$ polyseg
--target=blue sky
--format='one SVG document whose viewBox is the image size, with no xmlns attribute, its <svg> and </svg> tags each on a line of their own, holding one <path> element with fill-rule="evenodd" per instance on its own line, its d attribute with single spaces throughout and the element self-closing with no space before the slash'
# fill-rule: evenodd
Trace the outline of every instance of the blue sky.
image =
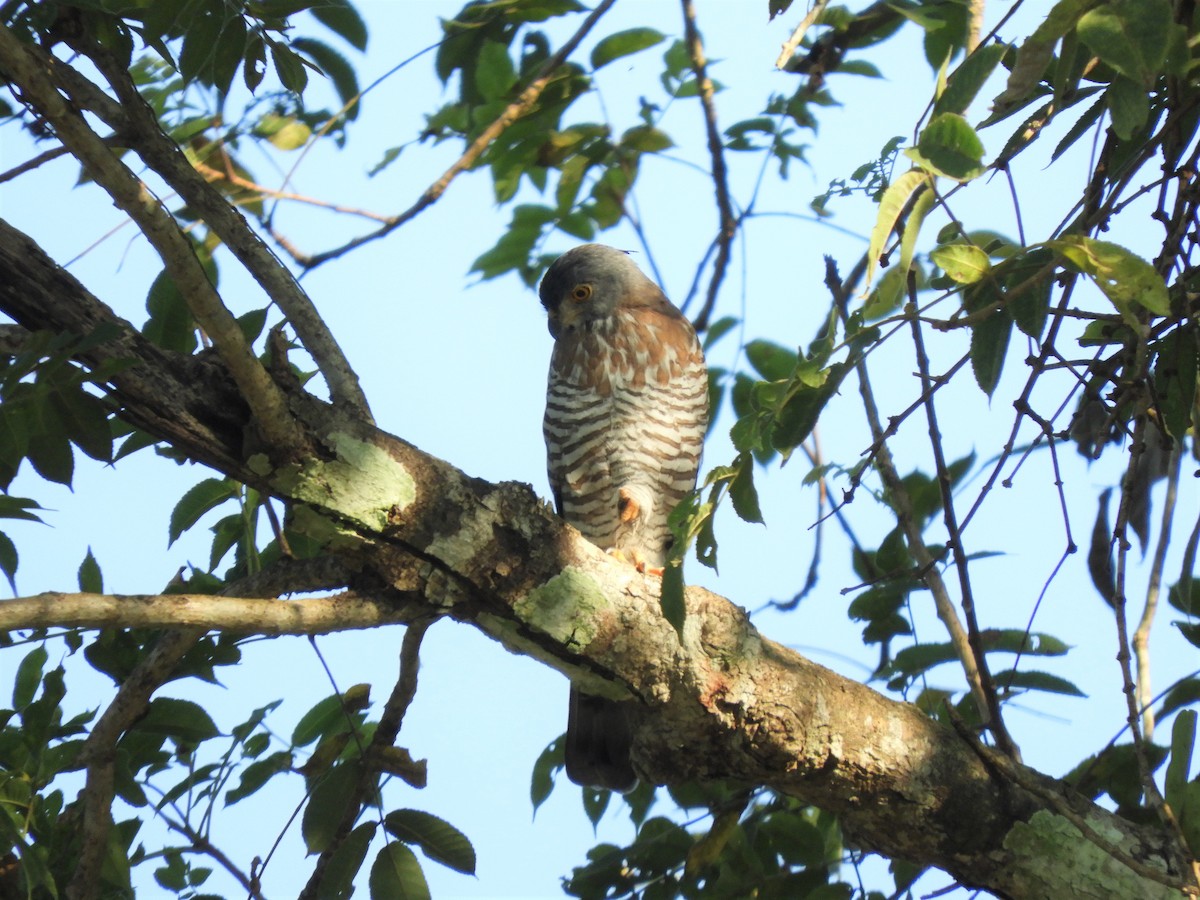
<svg viewBox="0 0 1200 900">
<path fill-rule="evenodd" d="M 355 366 L 380 426 L 481 479 L 525 481 L 547 496 L 540 426 L 550 340 L 536 296 L 513 276 L 480 283 L 469 271 L 472 260 L 495 242 L 508 222 L 483 172 L 460 176 L 440 202 L 396 233 L 308 274 L 303 282 Z M 565 727 L 567 684 L 556 672 L 510 653 L 469 627 L 443 621 L 430 629 L 422 653 L 421 687 L 398 742 L 431 763 L 426 791 L 391 785 L 386 804 L 429 810 L 468 833 L 480 858 L 474 880 L 428 862 L 425 867 L 435 897 L 557 897 L 559 880 L 597 841 L 625 842 L 632 833 L 615 804 L 595 833 L 580 810 L 577 790 L 563 780 L 535 818 L 529 802 L 529 771 L 540 752 Z M 806 212 L 814 195 L 874 157 L 891 136 L 910 135 L 933 87 L 915 32 L 907 31 L 869 56 L 885 78 L 834 77 L 830 87 L 844 106 L 821 110 L 819 135 L 805 134 L 810 166 L 794 165 L 786 182 L 769 176 L 756 210 L 738 243 L 717 314 L 743 317 L 745 334 L 795 346 L 809 342 L 826 311 L 822 256 L 831 253 L 846 271 L 866 248 L 865 240 L 815 222 Z M 12 491 L 40 499 L 50 527 L 16 524 L 9 531 L 21 550 L 20 593 L 74 588 L 76 569 L 90 546 L 113 593 L 157 592 L 182 565 L 207 563 L 209 519 L 168 549 L 167 522 L 175 498 L 210 472 L 142 453 L 109 469 L 80 460 L 73 492 L 22 473 Z M 1068 659 L 1038 663 L 1081 684 L 1087 699 L 1034 695 L 1013 703 L 1008 719 L 1029 764 L 1058 775 L 1117 733 L 1124 716 L 1111 615 L 1091 588 L 1079 553 L 1052 585 L 1034 626 L 1077 646 Z M 414 146 L 374 179 L 365 176 L 388 148 L 410 141 L 445 95 L 427 54 L 399 71 L 368 97 L 345 150 L 321 144 L 302 162 L 291 185 L 297 192 L 390 215 L 407 207 L 454 160 L 459 147 Z M 76 188 L 74 164 L 62 159 L 0 188 L 0 213 L 61 261 L 83 254 L 69 269 L 118 313 L 140 324 L 147 290 L 159 268 L 152 251 L 127 225 L 92 186 Z M 1011 490 L 995 489 L 967 534 L 971 551 L 1006 550 L 973 569 L 984 626 L 1023 627 L 1066 542 L 1047 455 L 1026 462 Z M 753 611 L 793 594 L 803 582 L 814 542 L 816 488 L 803 483 L 809 466 L 798 458 L 759 476 L 766 528 L 720 516 L 720 575 L 690 564 L 689 576 Z M 669 297 L 683 297 L 716 227 L 711 181 L 691 165 L 707 166 L 699 105 L 676 100 L 661 123 L 679 146 L 643 167 L 635 198 Z M 713 76 L 726 87 L 717 98 L 722 127 L 758 113 L 769 91 L 792 92 L 795 77 L 772 69 L 777 50 L 801 14 L 800 7 L 768 25 L 765 3 L 697 2 Z M 221 673 L 223 687 L 172 683 L 164 693 L 197 699 L 226 730 L 254 708 L 285 696 L 270 725 L 280 735 L 332 687 L 306 639 L 286 638 L 247 644 L 243 666 Z M 755 612 L 763 633 L 852 678 L 865 678 L 877 658 L 844 614 L 855 579 L 840 532 L 827 522 L 821 583 L 793 613 Z M 993 455 L 1007 436 L 1023 350 L 1014 338 L 1005 379 L 991 405 L 967 377 L 938 396 L 949 457 Z M 454 15 L 457 2 L 361 2 L 372 35 L 369 52 L 356 60 L 363 85 L 441 37 L 437 17 Z M 636 123 L 638 94 L 661 104 L 661 47 L 607 66 L 577 118 L 612 121 L 617 132 Z M 339 688 L 369 682 L 380 705 L 395 678 L 400 631 L 384 630 L 319 638 Z M 1043 234 L 1059 220 L 1086 177 L 1086 154 L 1044 175 L 1053 139 L 1034 151 L 1018 182 L 1027 234 Z M 268 791 L 227 810 L 215 831 L 243 865 L 268 851 L 300 795 Z M 851 466 L 870 442 L 854 385 L 848 381 L 818 432 L 825 457 Z M 317 253 L 371 226 L 324 211 L 291 204 L 277 224 L 299 247 Z M 918 393 L 911 347 L 896 339 L 875 356 L 875 386 L 885 414 L 902 411 Z M 1067 449 L 1067 481 L 1080 497 L 1070 520 L 1077 542 L 1090 533 L 1093 488 L 1114 482 L 1121 462 L 1114 457 L 1086 467 Z M 998 181 L 968 190 L 956 211 L 976 227 L 1016 234 L 1007 187 Z M 641 24 L 680 34 L 679 5 L 665 0 L 624 0 L 600 24 L 597 36 Z M 291 827 L 263 877 L 267 896 L 292 896 L 307 873 L 297 827 Z M 1156 687 L 1189 670 L 1194 655 L 1159 615 Z M 912 419 L 893 443 L 901 471 L 930 467 L 923 419 Z M 68 703 L 81 710 L 105 703 L 112 685 L 73 662 Z M 224 259 L 220 289 L 235 314 L 263 305 L 258 288 Z M 862 492 L 848 512 L 864 541 L 875 545 L 890 528 L 881 508 Z M 853 198 L 832 203 L 836 226 L 865 236 L 874 220 L 870 203 Z M 757 154 L 729 154 L 734 197 L 747 199 L 762 162 Z M 7 169 L 36 153 L 24 134 L 0 128 L 0 168 Z M 294 157 L 259 158 L 252 149 L 242 160 L 263 183 L 278 183 Z M 918 635 L 933 639 L 939 627 L 923 594 L 913 598 Z M 730 460 L 726 416 L 706 450 L 706 466 Z M 710 353 L 709 365 L 738 366 L 737 342 L 731 335 Z M 962 332 L 933 350 L 935 371 L 965 350 Z M 624 225 L 601 239 L 618 247 L 639 246 Z M 990 152 L 1001 147 L 1011 125 L 981 134 Z M 21 655 L 7 650 L 0 658 L 0 681 L 13 671 Z M 546 26 L 556 44 L 577 26 L 573 20 Z M 546 251 L 565 250 L 577 240 L 557 233 Z M 932 682 L 956 687 L 961 679 L 949 669 Z M 1167 568 L 1178 573 L 1178 547 Z"/>
</svg>

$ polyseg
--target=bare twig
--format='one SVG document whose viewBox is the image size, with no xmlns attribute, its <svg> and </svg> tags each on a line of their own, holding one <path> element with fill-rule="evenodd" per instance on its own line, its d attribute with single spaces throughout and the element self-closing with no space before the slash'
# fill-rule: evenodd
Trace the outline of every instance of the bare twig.
<svg viewBox="0 0 1200 900">
<path fill-rule="evenodd" d="M 358 237 L 338 247 L 310 256 L 294 253 L 295 260 L 308 270 L 340 256 L 366 243 L 382 238 L 414 218 L 439 200 L 454 179 L 461 173 L 470 169 L 493 141 L 512 124 L 532 109 L 544 89 L 551 81 L 558 69 L 596 23 L 614 4 L 615 0 L 602 0 L 589 15 L 576 33 L 540 67 L 534 78 L 517 99 L 507 106 L 496 119 L 479 134 L 466 150 L 407 210 L 387 220 L 383 226 L 375 231 Z"/>
<path fill-rule="evenodd" d="M 1155 717 L 1151 699 L 1153 695 L 1149 647 L 1151 630 L 1155 618 L 1161 587 L 1166 553 L 1170 540 L 1177 499 L 1182 457 L 1179 442 L 1173 442 L 1171 449 L 1166 494 L 1163 505 L 1160 529 L 1152 563 L 1145 606 L 1131 642 L 1137 665 L 1137 701 L 1142 710 L 1143 733 L 1147 741 L 1152 740 L 1155 724 Z"/>
<path fill-rule="evenodd" d="M 958 577 L 962 610 L 966 623 L 968 639 L 978 673 L 980 689 L 984 696 L 988 711 L 987 724 L 1001 750 L 1015 759 L 1020 760 L 1019 749 L 1005 728 L 995 686 L 988 665 L 977 618 L 968 565 L 968 558 L 955 508 L 950 473 L 946 463 L 933 395 L 929 390 L 932 382 L 920 324 L 914 316 L 912 322 L 913 341 L 922 388 L 928 396 L 925 406 L 929 437 L 941 496 L 944 523 L 947 531 L 947 538 Z M 910 270 L 908 275 L 910 302 L 910 310 L 915 314 L 916 304 L 916 274 Z"/>
<path fill-rule="evenodd" d="M 1111 536 L 1117 548 L 1114 604 L 1118 641 L 1117 659 L 1121 671 L 1123 692 L 1126 698 L 1127 716 L 1142 787 L 1147 804 L 1169 827 L 1172 819 L 1153 777 L 1146 751 L 1146 739 L 1141 728 L 1140 711 L 1131 666 L 1131 656 L 1126 611 L 1126 578 L 1129 543 L 1126 535 L 1133 498 L 1132 493 L 1139 461 L 1144 452 L 1147 430 L 1147 417 L 1141 414 L 1136 422 L 1127 465 L 1122 481 L 1120 501 Z M 1144 358 L 1144 340 L 1143 336 L 1143 353 L 1138 354 Z"/>
<path fill-rule="evenodd" d="M 865 359 L 860 356 L 855 363 L 863 406 L 874 442 L 874 465 L 880 476 L 899 524 L 905 535 L 909 551 L 934 599 L 936 612 L 946 628 L 952 646 L 963 668 L 966 680 L 983 723 L 990 726 L 990 708 L 970 640 L 959 618 L 944 581 L 936 567 L 936 560 L 926 547 L 919 522 L 913 512 L 911 498 L 893 462 L 875 399 Z M 836 300 L 846 294 L 831 259 L 827 257 L 826 281 Z"/>
<path fill-rule="evenodd" d="M 387 217 L 382 214 L 356 208 L 344 206 L 315 198 L 265 186 L 245 178 L 232 171 L 219 171 L 198 160 L 194 167 L 209 180 L 224 180 L 234 185 L 260 194 L 265 197 L 270 197 L 281 200 L 289 200 L 326 209 L 331 211 L 379 221 L 387 221 Z"/>
<path fill-rule="evenodd" d="M 712 174 L 719 217 L 718 233 L 716 239 L 717 252 L 705 302 L 694 322 L 695 328 L 700 332 L 706 328 L 728 265 L 732 240 L 737 230 L 737 220 L 734 214 L 729 193 L 722 141 L 713 100 L 715 90 L 706 70 L 706 60 L 700 35 L 695 22 L 696 14 L 693 0 L 682 0 L 686 41 L 705 118 L 708 146 L 712 162 Z"/>
<path fill-rule="evenodd" d="M 986 0 L 970 0 L 968 14 L 968 25 L 965 49 L 967 55 L 971 54 L 980 44 L 985 14 Z"/>
<path fill-rule="evenodd" d="M 165 628 L 200 627 L 206 630 L 277 635 L 288 634 L 318 634 L 409 622 L 417 613 L 417 608 L 382 596 L 364 596 L 351 591 L 326 597 L 286 601 L 270 599 L 205 595 L 110 595 L 79 593 L 44 593 L 36 596 L 0 601 L 0 631 L 55 627 L 82 628 Z"/>
<path fill-rule="evenodd" d="M 776 69 L 784 69 L 807 32 L 827 6 L 828 0 L 816 0 L 788 39 L 783 44 L 780 53 L 775 62 Z"/>
</svg>

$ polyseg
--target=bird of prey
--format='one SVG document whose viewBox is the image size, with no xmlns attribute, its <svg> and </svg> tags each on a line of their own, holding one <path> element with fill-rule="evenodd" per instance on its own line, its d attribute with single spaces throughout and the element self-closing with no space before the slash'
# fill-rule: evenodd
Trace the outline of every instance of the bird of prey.
<svg viewBox="0 0 1200 900">
<path fill-rule="evenodd" d="M 663 568 L 672 540 L 667 518 L 672 510 L 694 487 L 708 418 L 707 375 L 702 350 L 690 322 L 640 270 L 627 253 L 601 244 L 584 244 L 565 253 L 550 266 L 538 289 L 555 342 L 550 364 L 544 425 L 549 479 L 559 515 L 597 546 L 650 571 Z M 567 775 L 578 784 L 625 792 L 638 783 L 630 758 L 632 736 L 628 713 L 629 704 L 585 694 L 572 686 L 565 748 Z"/>
</svg>

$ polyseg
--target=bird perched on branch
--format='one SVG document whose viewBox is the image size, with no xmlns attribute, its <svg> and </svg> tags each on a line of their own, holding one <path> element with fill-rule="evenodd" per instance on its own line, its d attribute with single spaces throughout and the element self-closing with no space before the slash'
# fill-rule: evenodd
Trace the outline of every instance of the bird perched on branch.
<svg viewBox="0 0 1200 900">
<path fill-rule="evenodd" d="M 707 375 L 702 350 L 691 324 L 625 252 L 599 244 L 585 244 L 566 252 L 549 267 L 538 290 L 555 343 L 550 365 L 544 427 L 550 480 L 558 513 L 594 544 L 645 569 L 662 569 L 672 540 L 668 514 L 695 486 L 708 415 Z M 628 704 L 585 694 L 572 687 L 566 742 L 566 772 L 575 783 L 621 791 L 629 791 L 638 783 L 630 759 L 631 739 Z"/>
</svg>

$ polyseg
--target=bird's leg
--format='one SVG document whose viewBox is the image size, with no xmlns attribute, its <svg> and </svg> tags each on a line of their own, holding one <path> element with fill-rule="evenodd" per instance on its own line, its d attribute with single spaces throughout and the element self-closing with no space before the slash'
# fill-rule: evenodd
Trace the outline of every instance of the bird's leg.
<svg viewBox="0 0 1200 900">
<path fill-rule="evenodd" d="M 618 495 L 618 510 L 619 518 L 622 523 L 629 523 L 636 519 L 641 513 L 641 507 L 631 493 L 628 488 L 620 488 Z"/>
</svg>

